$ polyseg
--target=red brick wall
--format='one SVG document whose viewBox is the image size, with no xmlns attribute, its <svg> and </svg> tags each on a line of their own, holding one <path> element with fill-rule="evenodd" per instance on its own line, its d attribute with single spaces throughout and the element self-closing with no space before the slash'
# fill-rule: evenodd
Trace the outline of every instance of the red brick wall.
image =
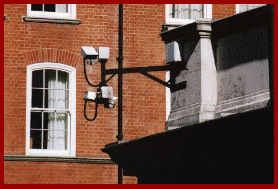
<svg viewBox="0 0 278 189">
<path fill-rule="evenodd" d="M 58 62 L 76 67 L 77 75 L 77 98 L 76 153 L 77 157 L 105 158 L 109 156 L 101 152 L 104 145 L 116 141 L 117 129 L 117 109 L 105 109 L 101 106 L 98 112 L 98 117 L 96 121 L 92 122 L 87 121 L 83 115 L 83 93 L 89 89 L 94 90 L 86 83 L 83 72 L 83 66 L 80 46 L 110 46 L 110 58 L 107 64 L 107 68 L 117 68 L 118 40 L 118 5 L 77 5 L 77 18 L 83 22 L 79 25 L 23 22 L 22 17 L 27 15 L 27 4 L 4 4 L 4 13 L 8 18 L 4 23 L 4 155 L 25 155 L 26 109 L 26 66 L 33 63 L 42 62 Z M 123 92 L 123 110 L 124 141 L 163 131 L 165 127 L 165 88 L 143 76 L 136 74 L 124 75 Z M 163 65 L 165 56 L 164 45 L 159 36 L 161 25 L 165 20 L 164 5 L 124 5 L 124 67 Z M 61 163 L 5 162 L 5 183 L 77 183 L 81 182 L 88 183 L 117 183 L 116 165 L 93 165 Z M 117 96 L 117 76 L 108 83 L 114 88 L 114 95 Z M 98 82 L 99 70 L 92 70 L 93 81 Z M 136 179 L 124 177 L 124 183 L 136 183 Z M 165 73 L 157 73 L 157 77 L 165 78 Z"/>
<path fill-rule="evenodd" d="M 234 4 L 213 4 L 212 11 L 212 17 L 215 18 L 224 18 L 235 14 L 236 12 L 236 5 Z"/>
<path fill-rule="evenodd" d="M 124 67 L 148 66 L 163 65 L 165 64 L 165 51 L 164 42 L 162 42 L 159 34 L 161 30 L 161 24 L 165 22 L 164 5 L 158 4 L 160 5 L 124 5 Z M 139 136 L 145 136 L 165 130 L 165 87 L 139 74 L 127 74 L 129 75 L 124 75 L 123 90 L 124 125 L 124 134 L 125 139 L 133 139 Z M 153 73 L 160 78 L 165 79 L 165 72 L 161 72 L 159 73 Z M 129 133 L 129 135 L 125 134 L 125 133 Z"/>
<path fill-rule="evenodd" d="M 39 183 L 42 184 L 113 184 L 117 183 L 117 172 L 116 165 L 92 164 L 66 163 L 40 162 L 9 162 L 5 161 L 4 164 L 4 183 L 8 184 L 9 183 L 35 184 Z"/>
</svg>

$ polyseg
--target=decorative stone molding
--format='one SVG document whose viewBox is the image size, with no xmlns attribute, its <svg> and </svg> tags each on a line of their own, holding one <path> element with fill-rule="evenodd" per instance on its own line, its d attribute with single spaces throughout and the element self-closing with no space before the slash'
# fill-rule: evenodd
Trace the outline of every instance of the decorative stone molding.
<svg viewBox="0 0 278 189">
<path fill-rule="evenodd" d="M 162 28 L 161 32 L 169 31 L 177 28 L 183 25 L 166 24 L 162 24 Z"/>
<path fill-rule="evenodd" d="M 211 27 L 212 19 L 199 19 L 201 20 L 196 20 L 197 27 L 197 31 L 198 31 L 201 38 L 210 38 L 211 33 L 212 29 Z"/>
<path fill-rule="evenodd" d="M 217 117 L 222 117 L 238 113 L 241 113 L 246 112 L 250 110 L 256 109 L 263 108 L 267 106 L 270 99 L 270 93 L 269 89 L 267 90 L 261 91 L 250 94 L 243 96 L 231 99 L 224 101 L 222 101 L 218 103 L 216 111 Z"/>
<path fill-rule="evenodd" d="M 63 24 L 66 24 L 77 25 L 81 24 L 81 20 L 77 19 L 57 19 L 47 18 L 43 18 L 31 17 L 25 16 L 24 18 L 23 16 L 23 21 L 28 22 L 45 23 Z"/>
</svg>

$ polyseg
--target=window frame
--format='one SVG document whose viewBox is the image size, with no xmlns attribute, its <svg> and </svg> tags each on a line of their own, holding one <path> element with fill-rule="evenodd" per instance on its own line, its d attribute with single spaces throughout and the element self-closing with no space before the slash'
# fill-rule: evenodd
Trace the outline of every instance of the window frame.
<svg viewBox="0 0 278 189">
<path fill-rule="evenodd" d="M 170 4 L 166 4 L 165 7 L 165 12 L 166 24 L 180 25 L 189 24 L 195 22 L 195 20 L 191 19 L 181 19 L 173 18 L 169 18 L 170 11 L 169 8 Z M 212 18 L 212 4 L 204 4 L 204 18 Z"/>
<path fill-rule="evenodd" d="M 68 13 L 49 12 L 37 11 L 32 11 L 31 8 L 31 4 L 27 4 L 27 15 L 28 17 L 45 18 L 65 19 L 76 19 L 76 4 L 68 4 Z"/>
<path fill-rule="evenodd" d="M 34 64 L 27 66 L 27 85 L 26 90 L 27 88 L 26 97 L 26 155 L 41 156 L 65 156 L 74 157 L 76 154 L 76 68 L 67 65 L 56 63 L 44 62 L 46 63 L 40 63 Z M 32 102 L 32 72 L 38 70 L 43 70 L 48 69 L 58 70 L 69 73 L 69 105 L 68 110 L 70 114 L 69 123 L 70 128 L 68 129 L 69 145 L 67 150 L 57 150 L 37 149 L 30 149 L 30 141 L 31 119 L 30 119 L 32 108 L 31 106 Z"/>
</svg>

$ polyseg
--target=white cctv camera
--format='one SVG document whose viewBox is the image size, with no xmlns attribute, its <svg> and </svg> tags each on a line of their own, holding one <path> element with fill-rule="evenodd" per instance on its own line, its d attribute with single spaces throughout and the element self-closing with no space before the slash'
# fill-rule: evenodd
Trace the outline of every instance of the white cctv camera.
<svg viewBox="0 0 278 189">
<path fill-rule="evenodd" d="M 89 62 L 89 64 L 95 63 L 98 58 L 98 54 L 96 50 L 93 47 L 89 46 L 84 46 L 82 47 L 81 48 L 81 52 L 84 59 L 88 62 Z"/>
<path fill-rule="evenodd" d="M 98 49 L 96 50 L 91 46 L 84 46 L 82 47 L 81 48 L 81 52 L 84 59 L 87 63 L 91 65 L 97 62 L 97 60 L 108 60 L 109 58 L 109 47 L 98 47 Z"/>
<path fill-rule="evenodd" d="M 115 106 L 115 101 L 119 98 L 114 96 L 113 95 L 113 88 L 109 86 L 102 86 L 97 92 L 87 91 L 84 95 L 84 99 L 87 101 L 93 101 L 100 104 L 104 104 L 104 107 L 107 108 L 114 108 Z"/>
<path fill-rule="evenodd" d="M 88 100 L 95 101 L 97 97 L 97 92 L 95 92 L 87 91 L 86 93 L 85 91 L 84 98 L 86 100 Z"/>
</svg>

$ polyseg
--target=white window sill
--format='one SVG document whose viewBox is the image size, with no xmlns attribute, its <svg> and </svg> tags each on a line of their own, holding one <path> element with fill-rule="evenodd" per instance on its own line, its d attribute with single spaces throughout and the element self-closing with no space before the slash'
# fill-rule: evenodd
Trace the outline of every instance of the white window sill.
<svg viewBox="0 0 278 189">
<path fill-rule="evenodd" d="M 81 20 L 77 19 L 63 19 L 51 18 L 47 18 L 33 17 L 25 16 L 24 18 L 23 16 L 23 21 L 28 22 L 45 23 L 63 24 L 66 24 L 77 25 L 81 24 Z"/>
<path fill-rule="evenodd" d="M 195 22 L 195 20 L 189 19 L 177 19 L 169 18 L 167 19 L 166 20 L 166 24 L 173 25 L 185 25 L 190 24 L 194 22 Z"/>
<path fill-rule="evenodd" d="M 76 154 L 72 154 L 68 151 L 70 150 L 44 150 L 38 149 L 40 150 L 34 149 L 28 149 L 27 153 L 26 154 L 26 155 L 31 156 L 38 156 L 55 157 L 74 157 L 75 155 Z"/>
</svg>

